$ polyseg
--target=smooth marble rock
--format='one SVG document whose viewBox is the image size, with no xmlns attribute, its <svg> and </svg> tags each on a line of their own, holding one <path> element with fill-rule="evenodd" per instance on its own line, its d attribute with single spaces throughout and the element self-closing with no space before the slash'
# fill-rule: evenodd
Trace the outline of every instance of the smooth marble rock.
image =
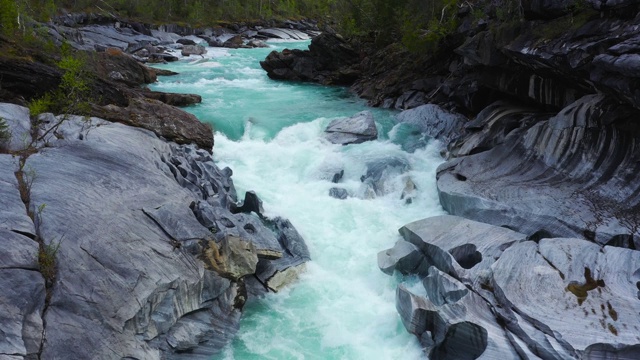
<svg viewBox="0 0 640 360">
<path fill-rule="evenodd" d="M 282 220 L 273 229 L 255 214 L 230 213 L 230 205 L 238 202 L 229 169 L 219 169 L 214 163 L 210 153 L 193 145 L 179 145 L 162 140 L 150 131 L 93 118 L 88 122 L 78 117 L 69 117 L 58 130 L 45 136 L 40 151 L 29 156 L 24 166 L 37 174 L 31 190 L 31 212 L 45 205 L 37 218 L 38 231 L 44 243 L 59 247 L 56 257 L 57 271 L 51 290 L 51 299 L 40 322 L 46 327 L 42 358 L 112 358 L 114 353 L 119 358 L 157 359 L 164 358 L 210 358 L 230 341 L 237 331 L 242 307 L 247 298 L 245 286 L 237 278 L 244 275 L 255 276 L 258 255 L 267 263 L 288 256 L 276 265 L 268 280 L 274 289 L 288 285 L 309 258 L 304 242 L 291 223 Z M 35 275 L 45 284 L 39 272 L 25 269 L 34 268 L 33 258 L 38 249 L 33 240 L 14 232 L 20 222 L 10 216 L 22 214 L 31 226 L 21 232 L 28 235 L 35 232 L 18 193 L 13 163 L 8 155 L 1 155 L 0 186 L 2 209 L 11 209 L 0 221 L 0 234 L 9 234 L 4 241 L 23 244 L 0 256 L 3 266 L 21 266 L 0 271 L 18 270 Z M 243 243 L 256 248 L 253 265 L 236 267 L 235 277 L 217 273 L 208 268 L 202 258 L 202 244 L 235 234 L 234 225 L 242 229 Z M 30 323 L 16 323 L 16 331 L 24 327 L 23 339 L 35 339 Z M 206 205 L 212 216 L 213 226 L 208 227 L 198 204 Z M 238 265 L 241 261 L 230 251 L 223 254 L 225 261 Z M 31 344 L 14 353 L 38 351 L 41 343 L 37 340 L 37 346 Z M 217 225 L 221 217 L 227 217 L 229 228 Z M 8 276 L 2 280 L 13 281 L 13 277 Z"/>
<path fill-rule="evenodd" d="M 571 238 L 547 238 L 527 240 L 525 235 L 504 228 L 448 215 L 425 219 L 408 224 L 400 230 L 406 242 L 400 241 L 393 249 L 380 253 L 382 270 L 390 274 L 395 268 L 405 274 L 420 277 L 423 290 L 414 285 L 410 288 L 401 283 L 397 291 L 396 307 L 407 330 L 419 339 L 430 359 L 485 359 L 508 358 L 573 359 L 636 359 L 640 349 L 640 251 L 601 245 L 583 239 Z"/>
<path fill-rule="evenodd" d="M 526 241 L 526 236 L 511 230 L 482 223 L 450 215 L 442 215 L 412 222 L 402 227 L 399 231 L 404 240 L 414 245 L 424 254 L 425 261 L 429 264 L 448 274 L 454 275 L 459 279 L 471 281 L 478 281 L 478 274 L 489 270 L 491 266 L 504 250 L 516 243 Z"/>
<path fill-rule="evenodd" d="M 39 269 L 38 262 L 38 253 L 39 247 L 37 242 L 30 238 L 7 229 L 5 229 L 0 226 L 0 269 L 9 269 L 13 268 L 26 269 L 37 271 Z"/>
<path fill-rule="evenodd" d="M 429 298 L 434 295 L 420 296 L 412 293 L 403 285 L 399 285 L 396 295 L 396 306 L 407 331 L 417 336 L 422 344 L 429 359 L 445 359 L 449 360 L 460 359 L 513 359 L 518 358 L 517 352 L 510 344 L 508 336 L 504 330 L 493 317 L 490 306 L 480 296 L 471 292 L 454 301 L 437 305 Z M 446 276 L 440 272 L 440 276 Z M 456 281 L 450 278 L 452 282 Z"/>
<path fill-rule="evenodd" d="M 377 139 L 378 134 L 373 115 L 370 111 L 363 111 L 351 117 L 333 120 L 327 127 L 325 130 L 325 138 L 331 142 L 331 143 L 345 145 L 362 143 L 363 142 Z"/>
<path fill-rule="evenodd" d="M 35 228 L 33 222 L 29 217 L 19 191 L 19 185 L 15 173 L 19 169 L 18 158 L 5 154 L 0 154 L 0 205 L 0 229 L 4 229 L 26 235 L 29 237 L 35 237 Z M 32 183 L 38 178 L 32 170 L 27 167 L 25 172 L 28 173 L 27 179 Z"/>
<path fill-rule="evenodd" d="M 0 354 L 5 354 L 15 356 L 21 359 L 28 358 L 35 358 L 38 354 L 43 337 L 43 325 L 42 314 L 45 304 L 45 286 L 44 279 L 38 271 L 33 269 L 9 268 L 0 268 L 0 318 Z"/>
<path fill-rule="evenodd" d="M 615 122 L 627 121 L 625 108 L 598 95 L 583 97 L 548 120 L 536 124 L 486 151 L 454 159 L 440 166 L 437 172 L 439 196 L 442 206 L 449 213 L 513 229 L 534 238 L 549 237 L 578 237 L 606 244 L 640 249 L 640 198 L 639 183 L 633 179 L 640 170 L 639 141 L 634 132 L 622 130 Z"/>
<path fill-rule="evenodd" d="M 544 332 L 553 335 L 569 353 L 579 356 L 589 347 L 609 356 L 619 352 L 640 356 L 640 349 L 636 346 L 640 341 L 640 317 L 640 300 L 637 296 L 637 283 L 640 279 L 640 252 L 631 250 L 607 246 L 603 247 L 580 239 L 556 238 L 542 240 L 537 244 L 531 241 L 517 244 L 506 250 L 493 266 L 493 275 L 498 304 L 522 316 L 514 326 L 523 322 L 533 325 L 531 332 Z M 529 345 L 544 347 L 541 343 Z M 553 354 L 553 348 L 546 349 Z M 520 327 L 527 332 L 526 327 Z"/>
<path fill-rule="evenodd" d="M 378 262 L 378 267 L 386 274 L 391 275 L 396 270 L 403 274 L 414 274 L 426 276 L 428 269 L 432 266 L 426 260 L 422 252 L 414 245 L 406 241 L 400 240 L 396 242 L 393 248 L 379 252 L 377 256 Z"/>
</svg>

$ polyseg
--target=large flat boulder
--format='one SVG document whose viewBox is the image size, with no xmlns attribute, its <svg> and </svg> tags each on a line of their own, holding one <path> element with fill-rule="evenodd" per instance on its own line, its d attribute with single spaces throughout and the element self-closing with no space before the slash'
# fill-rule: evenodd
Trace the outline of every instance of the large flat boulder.
<svg viewBox="0 0 640 360">
<path fill-rule="evenodd" d="M 325 138 L 335 144 L 345 145 L 362 143 L 363 142 L 377 139 L 378 134 L 373 115 L 370 111 L 363 111 L 351 117 L 333 120 L 327 127 L 325 130 Z"/>
</svg>

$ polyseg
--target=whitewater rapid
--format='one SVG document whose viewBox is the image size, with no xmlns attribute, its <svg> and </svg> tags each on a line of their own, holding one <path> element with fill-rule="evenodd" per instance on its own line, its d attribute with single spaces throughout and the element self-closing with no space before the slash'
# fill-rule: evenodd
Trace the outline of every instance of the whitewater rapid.
<svg viewBox="0 0 640 360">
<path fill-rule="evenodd" d="M 162 66 L 181 74 L 174 77 L 163 77 L 152 87 L 163 91 L 197 93 L 203 97 L 203 103 L 186 109 L 203 121 L 211 123 L 215 130 L 214 158 L 220 167 L 230 166 L 238 193 L 254 189 L 263 201 L 266 216 L 282 216 L 291 220 L 308 244 L 312 259 L 299 282 L 281 292 L 246 304 L 238 336 L 216 359 L 418 359 L 424 357 L 417 339 L 405 330 L 395 309 L 395 290 L 399 282 L 413 280 L 384 274 L 377 268 L 377 253 L 392 246 L 399 237 L 397 229 L 408 222 L 443 213 L 438 201 L 435 182 L 435 169 L 442 162 L 439 143 L 432 142 L 410 154 L 402 149 L 408 133 L 395 126 L 392 111 L 372 109 L 381 135 L 379 140 L 356 145 L 342 146 L 331 144 L 322 138 L 323 131 L 332 119 L 353 115 L 367 109 L 365 104 L 342 88 L 271 81 L 257 64 L 272 50 L 288 47 L 304 48 L 308 44 L 277 42 L 269 49 L 209 50 L 208 59 L 193 58 Z M 409 172 L 392 177 L 385 183 L 386 195 L 369 198 L 361 179 L 370 163 L 393 160 L 409 165 Z M 409 178 L 417 187 L 410 203 L 400 198 Z M 329 190 L 336 186 L 346 189 L 352 196 L 344 200 L 329 197 Z M 333 176 L 343 170 L 345 174 L 339 184 L 331 183 Z"/>
</svg>

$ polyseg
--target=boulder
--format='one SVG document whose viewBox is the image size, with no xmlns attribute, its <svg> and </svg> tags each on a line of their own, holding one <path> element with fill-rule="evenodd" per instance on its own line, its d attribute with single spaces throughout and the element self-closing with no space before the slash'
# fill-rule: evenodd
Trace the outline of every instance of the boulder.
<svg viewBox="0 0 640 360">
<path fill-rule="evenodd" d="M 270 78 L 280 80 L 313 81 L 328 85 L 351 85 L 360 74 L 355 67 L 359 60 L 357 52 L 339 35 L 327 33 L 323 33 L 312 40 L 308 51 L 286 49 L 281 52 L 274 51 L 268 55 L 266 59 L 260 62 L 261 67 L 265 70 Z"/>
<path fill-rule="evenodd" d="M 182 56 L 199 55 L 203 55 L 207 53 L 207 51 L 205 47 L 197 45 L 186 45 L 182 48 L 181 53 Z"/>
<path fill-rule="evenodd" d="M 222 46 L 224 47 L 231 48 L 238 48 L 243 47 L 244 43 L 244 39 L 239 35 L 235 35 L 226 40 L 222 42 Z"/>
<path fill-rule="evenodd" d="M 370 111 L 364 111 L 349 118 L 337 119 L 330 123 L 325 130 L 325 138 L 331 142 L 331 143 L 345 145 L 352 144 L 356 144 L 377 139 L 378 134 L 373 115 Z"/>
<path fill-rule="evenodd" d="M 430 104 L 426 104 L 400 113 L 395 118 L 398 123 L 409 124 L 418 131 L 430 137 L 441 141 L 446 144 L 455 138 L 460 135 L 463 126 L 466 122 L 466 118 L 459 114 L 449 112 L 436 105 Z"/>
<path fill-rule="evenodd" d="M 175 42 L 179 44 L 186 45 L 197 45 L 196 42 L 191 39 L 185 38 L 181 38 L 175 41 Z"/>
<path fill-rule="evenodd" d="M 182 144 L 194 143 L 205 149 L 211 150 L 213 146 L 213 134 L 210 125 L 202 123 L 193 115 L 176 108 L 163 103 L 158 100 L 135 98 L 130 101 L 129 107 L 121 107 L 113 105 L 108 105 L 100 107 L 95 107 L 92 111 L 94 114 L 99 115 L 108 120 L 118 122 L 150 130 L 158 135 L 175 142 Z"/>
</svg>

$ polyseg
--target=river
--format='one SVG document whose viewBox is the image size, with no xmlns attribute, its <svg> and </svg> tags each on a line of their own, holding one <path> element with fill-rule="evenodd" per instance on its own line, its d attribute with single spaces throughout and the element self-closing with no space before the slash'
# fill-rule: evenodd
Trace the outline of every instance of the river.
<svg viewBox="0 0 640 360">
<path fill-rule="evenodd" d="M 312 260 L 298 282 L 283 291 L 246 303 L 238 336 L 216 359 L 418 359 L 424 357 L 417 339 L 405 330 L 395 309 L 395 290 L 399 281 L 413 281 L 383 274 L 377 267 L 377 253 L 392 246 L 399 237 L 397 229 L 408 222 L 443 213 L 436 192 L 435 169 L 441 162 L 439 143 L 431 142 L 412 153 L 404 151 L 411 134 L 406 128 L 393 125 L 393 111 L 367 108 L 365 102 L 351 95 L 345 88 L 274 81 L 269 79 L 258 64 L 271 50 L 289 48 L 306 48 L 307 42 L 270 42 L 270 49 L 249 49 L 227 50 L 210 48 L 206 59 L 191 58 L 159 67 L 181 73 L 172 77 L 162 77 L 151 87 L 159 91 L 197 93 L 203 97 L 202 104 L 185 108 L 204 122 L 211 123 L 215 130 L 214 158 L 220 167 L 229 166 L 234 172 L 233 179 L 239 194 L 254 189 L 263 201 L 266 215 L 288 217 L 305 239 L 310 249 Z M 354 115 L 363 110 L 372 110 L 380 133 L 380 140 L 342 147 L 323 140 L 323 131 L 332 119 Z M 384 184 L 386 195 L 370 198 L 360 178 L 366 172 L 367 164 L 392 160 L 408 165 L 410 170 L 403 174 L 392 174 Z M 343 201 L 327 195 L 334 185 L 346 189 L 352 196 Z M 400 197 L 410 178 L 417 188 L 410 203 Z M 339 185 L 331 182 L 332 175 L 344 169 L 344 176 Z"/>
</svg>

